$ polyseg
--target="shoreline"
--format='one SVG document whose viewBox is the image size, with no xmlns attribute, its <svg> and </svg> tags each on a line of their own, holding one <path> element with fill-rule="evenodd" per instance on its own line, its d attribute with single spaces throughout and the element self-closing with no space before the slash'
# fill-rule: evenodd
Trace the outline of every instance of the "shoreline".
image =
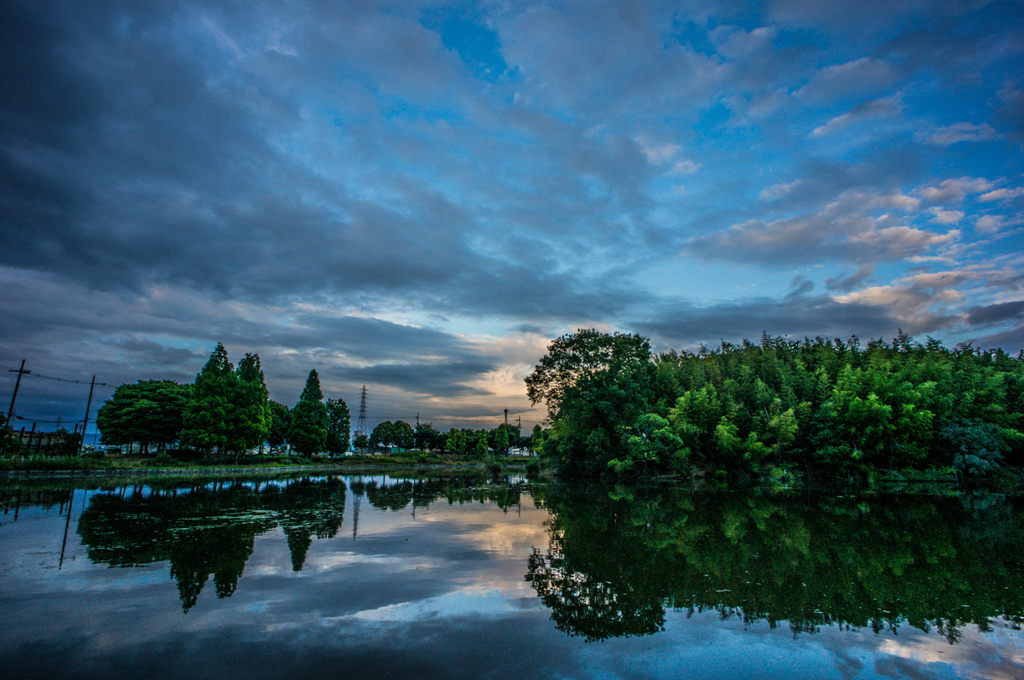
<svg viewBox="0 0 1024 680">
<path fill-rule="evenodd" d="M 242 467 L 140 468 L 121 468 L 78 470 L 69 469 L 57 470 L 26 470 L 0 471 L 0 482 L 30 479 L 54 479 L 124 477 L 191 477 L 274 474 L 300 472 L 321 472 L 339 474 L 365 474 L 373 472 L 404 471 L 443 472 L 462 473 L 488 470 L 484 463 L 422 463 L 406 465 L 389 462 L 376 465 L 363 463 L 347 465 L 304 465 L 273 467 L 260 466 L 254 467 Z M 502 465 L 503 470 L 522 472 L 526 467 L 520 464 Z"/>
</svg>

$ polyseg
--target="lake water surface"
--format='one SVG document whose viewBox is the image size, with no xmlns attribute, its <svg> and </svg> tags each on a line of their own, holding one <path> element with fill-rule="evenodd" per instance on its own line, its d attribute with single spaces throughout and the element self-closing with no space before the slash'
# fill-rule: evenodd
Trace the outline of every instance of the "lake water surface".
<svg viewBox="0 0 1024 680">
<path fill-rule="evenodd" d="M 0 678 L 32 678 L 611 678 L 1023 678 L 1024 674 L 1024 507 L 1020 498 L 985 495 L 865 494 L 770 492 L 700 492 L 681 489 L 531 485 L 520 479 L 491 480 L 466 477 L 415 481 L 365 475 L 189 481 L 10 481 L 0 484 Z"/>
</svg>

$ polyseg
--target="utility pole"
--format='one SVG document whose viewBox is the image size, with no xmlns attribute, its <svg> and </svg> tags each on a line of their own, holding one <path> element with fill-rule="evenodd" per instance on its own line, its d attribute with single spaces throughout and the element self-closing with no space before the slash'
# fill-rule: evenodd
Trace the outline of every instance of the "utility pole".
<svg viewBox="0 0 1024 680">
<path fill-rule="evenodd" d="M 22 375 L 31 373 L 31 371 L 24 370 L 25 360 L 23 359 L 19 369 L 9 369 L 9 372 L 17 372 L 18 374 L 9 409 L 5 425 L 10 428 L 13 433 L 13 428 L 11 425 L 11 421 L 14 411 L 15 402 L 19 387 Z M 0 438 L 0 451 L 3 450 L 6 438 Z"/>
<path fill-rule="evenodd" d="M 16 370 L 14 369 L 9 369 L 9 372 L 17 372 L 18 374 L 7 417 L 7 424 L 9 425 L 13 414 L 16 397 L 19 389 L 22 375 L 31 373 L 31 371 L 24 370 L 25 360 L 22 360 L 20 368 Z"/>
<path fill-rule="evenodd" d="M 94 375 L 91 382 L 89 396 L 87 402 L 87 407 L 84 421 L 83 422 L 82 436 L 78 451 L 78 455 L 81 455 L 82 448 L 84 444 L 85 430 L 88 423 L 91 404 L 94 388 L 96 384 L 95 380 L 96 376 Z"/>
<path fill-rule="evenodd" d="M 509 409 L 506 407 L 504 410 L 504 423 L 507 429 L 508 425 L 508 415 Z"/>
</svg>

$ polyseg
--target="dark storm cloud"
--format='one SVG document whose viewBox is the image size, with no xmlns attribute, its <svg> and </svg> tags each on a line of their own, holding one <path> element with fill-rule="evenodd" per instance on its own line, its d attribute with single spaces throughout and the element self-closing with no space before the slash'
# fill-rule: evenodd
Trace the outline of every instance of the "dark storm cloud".
<svg viewBox="0 0 1024 680">
<path fill-rule="evenodd" d="M 848 276 L 844 274 L 839 276 L 826 279 L 826 287 L 829 291 L 847 293 L 859 288 L 865 282 L 874 274 L 874 270 L 873 266 L 867 266 L 859 269 L 853 274 Z"/>
<path fill-rule="evenodd" d="M 479 359 L 475 361 L 381 364 L 365 367 L 354 367 L 324 372 L 329 376 L 338 378 L 354 384 L 364 383 L 389 386 L 415 394 L 433 394 L 445 397 L 476 396 L 485 396 L 487 392 L 466 383 L 495 368 L 496 362 Z"/>
<path fill-rule="evenodd" d="M 990 349 L 1001 348 L 1010 354 L 1014 354 L 1024 352 L 1024 324 L 1018 324 L 1017 326 L 1003 332 L 972 339 L 975 347 L 979 349 Z"/>
<path fill-rule="evenodd" d="M 860 338 L 894 337 L 900 328 L 912 335 L 926 333 L 949 322 L 950 318 L 929 316 L 916 321 L 898 316 L 885 306 L 838 302 L 828 296 L 792 296 L 783 301 L 765 298 L 707 307 L 663 307 L 657 314 L 658 320 L 638 323 L 636 327 L 644 334 L 652 336 L 662 348 L 691 348 L 699 344 L 715 346 L 721 341 L 736 343 L 744 339 L 755 341 L 763 334 L 787 336 L 797 341 L 807 337 L 837 337 L 843 340 L 856 333 Z"/>
<path fill-rule="evenodd" d="M 1024 300 L 994 304 L 982 307 L 975 307 L 969 310 L 967 317 L 968 323 L 975 325 L 992 323 L 1021 318 L 1024 314 Z"/>
<path fill-rule="evenodd" d="M 206 357 L 202 353 L 182 348 L 172 348 L 150 340 L 129 339 L 115 342 L 118 349 L 138 356 L 142 362 L 154 366 L 175 367 L 185 364 L 192 363 L 205 362 Z"/>
<path fill-rule="evenodd" d="M 228 76 L 204 59 L 195 60 L 151 25 L 131 26 L 126 37 L 97 21 L 89 28 L 103 32 L 107 52 L 90 60 L 117 59 L 118 70 L 82 72 L 75 80 L 108 97 L 104 109 L 82 105 L 83 140 L 91 167 L 72 157 L 59 159 L 60 171 L 36 169 L 45 165 L 38 152 L 5 157 L 9 228 L 0 239 L 6 264 L 59 271 L 93 288 L 141 290 L 151 283 L 169 282 L 226 296 L 264 300 L 319 291 L 386 293 L 416 289 L 427 307 L 484 308 L 545 316 L 573 315 L 582 308 L 608 314 L 624 304 L 602 291 L 591 294 L 565 275 L 541 278 L 502 258 L 480 252 L 468 240 L 486 232 L 473 216 L 438 190 L 399 171 L 370 167 L 395 200 L 380 202 L 349 197 L 342 183 L 327 181 L 311 167 L 297 167 L 254 131 L 267 128 L 284 137 L 299 124 L 297 110 L 274 86 L 254 82 L 261 65 Z M 633 176 L 642 177 L 639 153 L 633 143 L 613 139 L 606 151 L 580 144 L 566 158 L 572 173 L 591 177 L 623 206 L 641 202 Z M 564 186 L 558 207 L 537 202 L 538 215 L 563 216 L 570 206 L 587 206 L 587 186 L 571 183 Z M 408 74 L 410 83 L 440 77 L 437 69 L 407 74 L 424 60 L 418 52 L 391 64 L 388 75 Z M 368 134 L 386 140 L 387 132 L 342 125 L 357 145 L 369 143 Z M 628 237 L 601 227 L 601 201 L 588 209 L 592 223 L 613 242 Z M 48 59 L 55 73 L 72 68 L 72 62 L 51 44 Z M 408 161 L 398 140 L 373 143 L 399 152 L 398 161 Z M 51 96 L 87 99 L 54 83 Z M 544 231 L 564 236 L 564 220 Z M 26 132 L 20 142 L 40 143 L 38 136 Z M 396 41 L 404 52 L 421 48 Z M 534 242 L 535 250 L 551 249 L 549 243 Z M 57 77 L 40 78 L 42 90 Z M 396 27 L 360 26 L 387 32 Z M 25 110 L 22 117 L 32 120 L 36 112 Z M 587 248 L 579 238 L 571 246 Z M 210 79 L 224 78 L 213 88 Z"/>
<path fill-rule="evenodd" d="M 468 354 L 476 354 L 464 346 L 460 348 L 460 342 L 450 334 L 434 330 L 401 325 L 373 318 L 351 317 L 335 318 L 312 315 L 299 315 L 293 320 L 309 332 L 305 340 L 294 338 L 282 345 L 315 347 L 320 344 L 353 357 L 371 361 L 404 359 L 428 355 L 444 355 L 461 349 Z"/>
</svg>

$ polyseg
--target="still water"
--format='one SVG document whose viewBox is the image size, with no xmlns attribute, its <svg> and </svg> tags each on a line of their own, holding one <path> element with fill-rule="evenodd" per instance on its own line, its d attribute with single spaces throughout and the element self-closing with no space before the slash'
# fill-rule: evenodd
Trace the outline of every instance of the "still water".
<svg viewBox="0 0 1024 680">
<path fill-rule="evenodd" d="M 666 488 L 580 487 L 470 478 L 403 480 L 385 476 L 220 479 L 214 481 L 6 482 L 0 485 L 0 676 L 6 678 L 407 678 L 1024 678 L 1024 508 L 1019 498 L 977 495 L 702 492 Z"/>
</svg>

